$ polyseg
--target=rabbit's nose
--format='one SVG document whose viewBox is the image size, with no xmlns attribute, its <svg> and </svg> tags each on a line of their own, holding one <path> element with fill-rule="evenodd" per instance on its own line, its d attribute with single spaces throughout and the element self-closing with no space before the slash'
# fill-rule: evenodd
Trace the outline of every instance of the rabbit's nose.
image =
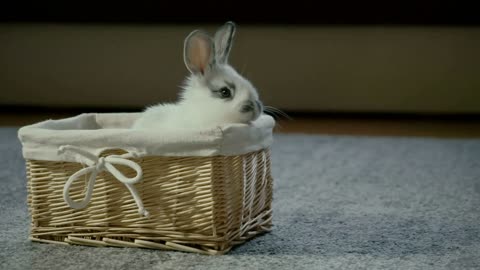
<svg viewBox="0 0 480 270">
<path fill-rule="evenodd" d="M 254 102 L 256 102 L 257 108 L 259 112 L 263 112 L 263 105 L 261 101 L 257 100 Z"/>
</svg>

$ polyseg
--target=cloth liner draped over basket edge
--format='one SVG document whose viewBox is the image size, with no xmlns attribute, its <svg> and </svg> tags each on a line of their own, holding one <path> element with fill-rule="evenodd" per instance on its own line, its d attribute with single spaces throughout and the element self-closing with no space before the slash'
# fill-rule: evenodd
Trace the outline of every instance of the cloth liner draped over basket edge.
<svg viewBox="0 0 480 270">
<path fill-rule="evenodd" d="M 29 159 L 55 161 L 85 162 L 84 157 L 77 155 L 72 155 L 68 152 L 59 152 L 58 149 L 63 145 L 73 145 L 96 155 L 108 149 L 122 149 L 140 156 L 192 156 L 239 155 L 269 147 L 273 140 L 272 132 L 275 122 L 271 116 L 263 115 L 251 124 L 229 124 L 206 130 L 195 130 L 181 127 L 177 130 L 137 130 L 129 128 L 140 114 L 136 113 L 86 113 L 74 117 L 58 120 L 49 120 L 23 127 L 18 132 L 19 138 L 22 143 L 24 158 Z"/>
</svg>

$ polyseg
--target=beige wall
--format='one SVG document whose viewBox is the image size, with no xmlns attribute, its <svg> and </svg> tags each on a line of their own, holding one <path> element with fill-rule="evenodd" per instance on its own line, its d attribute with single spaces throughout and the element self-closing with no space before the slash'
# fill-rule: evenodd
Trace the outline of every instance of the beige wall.
<svg viewBox="0 0 480 270">
<path fill-rule="evenodd" d="M 265 103 L 287 110 L 318 111 L 423 112 L 480 112 L 480 27 L 457 28 L 425 27 L 260 27 L 239 25 L 231 62 L 257 86 Z M 127 26 L 103 25 L 0 24 L 0 105 L 8 104 L 63 106 L 140 107 L 158 102 L 174 100 L 183 77 L 187 74 L 183 64 L 182 53 L 183 39 L 190 31 L 200 26 L 144 25 Z M 205 28 L 210 31 L 215 30 L 210 26 Z"/>
</svg>

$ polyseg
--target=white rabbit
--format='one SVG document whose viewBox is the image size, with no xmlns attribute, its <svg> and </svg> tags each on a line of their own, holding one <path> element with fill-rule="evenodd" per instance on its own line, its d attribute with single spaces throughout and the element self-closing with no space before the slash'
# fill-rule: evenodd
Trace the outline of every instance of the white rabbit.
<svg viewBox="0 0 480 270">
<path fill-rule="evenodd" d="M 136 129 L 156 128 L 160 129 L 191 128 L 211 128 L 230 123 L 248 123 L 257 119 L 262 113 L 264 109 L 256 89 L 250 82 L 239 74 L 233 67 L 228 64 L 228 59 L 235 31 L 235 23 L 228 22 L 216 32 L 213 39 L 207 34 L 200 30 L 195 30 L 188 35 L 184 43 L 184 62 L 191 74 L 187 77 L 178 102 L 171 104 L 159 104 L 146 109 L 132 127 Z"/>
</svg>

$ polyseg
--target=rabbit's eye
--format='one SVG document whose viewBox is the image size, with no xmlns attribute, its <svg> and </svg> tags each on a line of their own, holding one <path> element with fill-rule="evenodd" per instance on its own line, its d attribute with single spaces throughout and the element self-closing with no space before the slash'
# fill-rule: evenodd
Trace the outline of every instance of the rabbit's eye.
<svg viewBox="0 0 480 270">
<path fill-rule="evenodd" d="M 230 98 L 232 97 L 232 93 L 230 89 L 226 87 L 224 87 L 220 89 L 219 92 L 222 98 Z"/>
</svg>

